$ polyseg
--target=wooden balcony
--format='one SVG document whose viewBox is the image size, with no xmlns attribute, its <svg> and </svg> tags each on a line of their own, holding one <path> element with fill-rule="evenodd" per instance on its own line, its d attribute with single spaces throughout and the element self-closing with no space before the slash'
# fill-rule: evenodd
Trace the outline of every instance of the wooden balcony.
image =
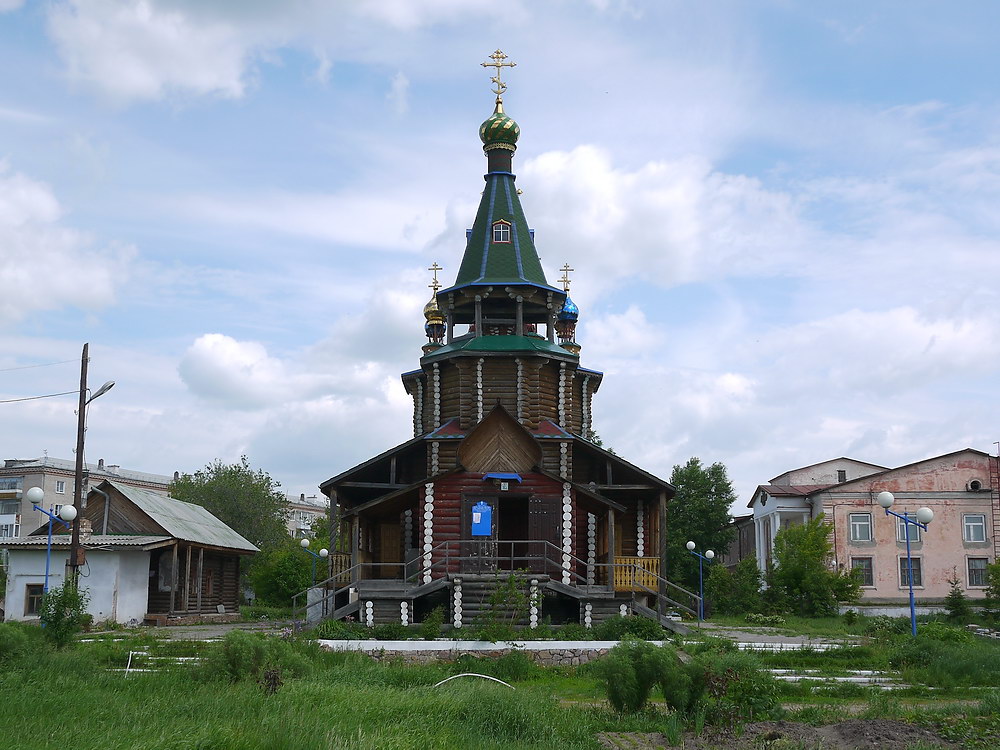
<svg viewBox="0 0 1000 750">
<path fill-rule="evenodd" d="M 657 590 L 658 584 L 656 577 L 659 573 L 659 558 L 653 557 L 636 557 L 616 556 L 614 571 L 614 591 L 643 591 L 647 589 Z"/>
</svg>

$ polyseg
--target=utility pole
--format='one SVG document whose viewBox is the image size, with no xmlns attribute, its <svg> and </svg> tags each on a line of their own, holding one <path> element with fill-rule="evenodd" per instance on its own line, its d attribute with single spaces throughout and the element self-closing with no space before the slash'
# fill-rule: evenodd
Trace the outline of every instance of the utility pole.
<svg viewBox="0 0 1000 750">
<path fill-rule="evenodd" d="M 85 419 L 87 402 L 87 375 L 89 356 L 89 343 L 85 343 L 82 350 L 77 430 L 75 465 L 74 498 L 73 505 L 77 512 L 72 528 L 69 564 L 71 569 L 70 579 L 74 588 L 78 581 L 79 569 L 85 560 L 85 554 L 80 545 L 80 520 L 82 516 L 82 493 L 84 462 Z"/>
</svg>

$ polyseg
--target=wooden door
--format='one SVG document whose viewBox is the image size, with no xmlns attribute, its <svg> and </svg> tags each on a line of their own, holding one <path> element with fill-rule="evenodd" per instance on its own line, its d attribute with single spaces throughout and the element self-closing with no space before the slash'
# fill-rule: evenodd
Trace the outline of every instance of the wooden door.
<svg viewBox="0 0 1000 750">
<path fill-rule="evenodd" d="M 398 523 L 389 522 L 380 524 L 380 562 L 384 564 L 377 566 L 376 577 L 391 579 L 402 579 L 403 575 L 402 566 L 402 533 Z"/>
</svg>

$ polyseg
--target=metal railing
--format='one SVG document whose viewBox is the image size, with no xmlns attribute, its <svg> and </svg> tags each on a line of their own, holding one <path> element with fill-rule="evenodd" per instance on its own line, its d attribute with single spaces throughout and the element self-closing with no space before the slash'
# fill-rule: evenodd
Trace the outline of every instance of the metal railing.
<svg viewBox="0 0 1000 750">
<path fill-rule="evenodd" d="M 545 575 L 564 584 L 602 588 L 612 591 L 628 591 L 646 594 L 654 598 L 658 613 L 662 615 L 665 607 L 679 609 L 696 616 L 700 599 L 697 595 L 659 576 L 659 558 L 615 557 L 613 563 L 584 561 L 546 540 L 445 540 L 408 563 L 363 561 L 344 568 L 350 557 L 340 554 L 334 564 L 333 576 L 293 596 L 293 617 L 298 617 L 311 607 L 321 606 L 321 618 L 354 603 L 347 602 L 339 608 L 332 606 L 362 580 L 374 579 L 412 584 L 411 592 L 417 595 L 420 586 L 449 575 L 469 575 L 506 572 Z M 391 569 L 402 573 L 399 578 L 372 575 Z M 310 590 L 324 591 L 323 597 L 308 603 Z M 303 596 L 307 597 L 305 604 L 299 603 Z"/>
</svg>

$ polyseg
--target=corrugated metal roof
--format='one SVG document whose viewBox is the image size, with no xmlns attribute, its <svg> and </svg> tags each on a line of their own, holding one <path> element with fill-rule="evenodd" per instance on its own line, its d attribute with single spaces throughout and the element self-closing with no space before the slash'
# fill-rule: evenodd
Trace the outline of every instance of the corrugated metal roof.
<svg viewBox="0 0 1000 750">
<path fill-rule="evenodd" d="M 178 500 L 168 496 L 116 482 L 108 481 L 114 488 L 125 496 L 148 515 L 172 537 L 185 541 L 211 546 L 238 549 L 255 552 L 258 548 L 212 514 L 202 506 Z"/>
<path fill-rule="evenodd" d="M 171 536 L 139 535 L 93 535 L 88 538 L 81 540 L 82 545 L 88 548 L 97 546 L 124 547 L 141 547 L 171 540 Z M 47 544 L 47 536 L 28 536 L 9 539 L 0 542 L 0 547 L 34 547 L 45 548 Z M 69 548 L 71 541 L 71 536 L 66 534 L 52 536 L 52 546 L 56 548 Z"/>
</svg>

